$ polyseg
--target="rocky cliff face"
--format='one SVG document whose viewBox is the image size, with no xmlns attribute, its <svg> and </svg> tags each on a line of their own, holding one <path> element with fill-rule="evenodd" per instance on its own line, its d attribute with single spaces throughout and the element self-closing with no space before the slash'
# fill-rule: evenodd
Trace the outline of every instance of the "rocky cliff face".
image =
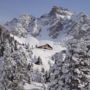
<svg viewBox="0 0 90 90">
<path fill-rule="evenodd" d="M 37 18 L 29 15 L 25 15 L 25 14 L 20 16 L 19 18 L 15 19 L 14 19 L 11 21 L 5 24 L 12 33 L 16 35 L 23 36 L 23 37 L 27 36 L 27 34 L 31 35 L 39 39 L 42 38 L 45 40 L 46 38 L 44 37 L 48 37 L 48 39 L 56 40 L 60 41 L 64 40 L 68 40 L 66 39 L 69 38 L 70 38 L 74 36 L 78 38 L 80 38 L 76 36 L 79 31 L 80 31 L 80 35 L 78 36 L 81 36 L 86 30 L 90 28 L 90 17 L 86 15 L 83 13 L 81 13 L 77 14 L 72 12 L 67 9 L 61 8 L 63 7 L 58 7 L 54 6 L 51 11 L 47 14 L 42 15 L 40 18 Z M 64 38 L 62 38 L 63 36 Z M 64 37 L 68 37 L 66 38 Z"/>
<path fill-rule="evenodd" d="M 58 34 L 56 33 L 58 33 L 62 30 L 63 30 L 64 25 L 64 21 L 67 19 L 68 21 L 71 17 L 72 16 L 75 14 L 70 11 L 66 9 L 57 7 L 53 7 L 51 11 L 47 14 L 42 15 L 40 18 L 36 18 L 32 16 L 28 15 L 21 15 L 18 19 L 14 19 L 11 21 L 7 23 L 6 24 L 6 25 L 9 29 L 10 30 L 15 34 L 19 34 L 21 35 L 29 33 L 34 36 L 37 37 L 35 36 L 40 36 L 41 32 L 46 31 L 48 36 L 54 39 L 57 38 Z"/>
</svg>

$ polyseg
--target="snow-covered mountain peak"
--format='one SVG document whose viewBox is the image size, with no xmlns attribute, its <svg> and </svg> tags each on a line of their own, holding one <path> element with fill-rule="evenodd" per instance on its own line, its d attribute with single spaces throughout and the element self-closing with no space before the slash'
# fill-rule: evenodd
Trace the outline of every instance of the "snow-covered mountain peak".
<svg viewBox="0 0 90 90">
<path fill-rule="evenodd" d="M 26 14 L 23 14 L 19 16 L 18 21 L 20 21 L 20 22 L 29 24 L 32 20 L 34 17 L 30 15 Z M 27 21 L 28 21 L 28 22 L 27 23 Z"/>
<path fill-rule="evenodd" d="M 22 15 L 18 18 L 17 19 L 15 18 L 11 21 L 6 24 L 6 25 L 9 29 L 10 30 L 14 33 L 13 34 L 25 37 L 27 35 L 31 35 L 35 37 L 36 38 L 42 40 L 40 39 L 46 40 L 59 41 L 62 39 L 62 34 L 63 36 L 69 38 L 66 36 L 71 36 L 72 33 L 74 33 L 80 29 L 77 28 L 80 28 L 85 27 L 90 25 L 90 18 L 86 15 L 84 13 L 80 13 L 78 14 L 74 13 L 71 11 L 67 9 L 61 8 L 63 7 L 58 7 L 54 6 L 49 13 L 43 15 L 39 18 L 34 17 L 30 15 L 24 14 Z"/>
<path fill-rule="evenodd" d="M 78 23 L 90 23 L 90 17 L 84 13 L 83 12 L 79 12 L 81 13 L 76 14 L 73 16 L 72 16 L 71 20 Z"/>
<path fill-rule="evenodd" d="M 54 6 L 50 12 L 49 15 L 52 16 L 52 15 L 58 17 L 59 18 L 63 18 L 61 19 L 66 18 L 70 18 L 74 13 L 70 11 L 67 9 L 60 7 Z"/>
</svg>

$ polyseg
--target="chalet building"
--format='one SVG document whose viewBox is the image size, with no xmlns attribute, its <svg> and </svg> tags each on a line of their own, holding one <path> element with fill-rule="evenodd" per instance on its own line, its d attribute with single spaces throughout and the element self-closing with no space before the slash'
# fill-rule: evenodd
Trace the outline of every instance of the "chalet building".
<svg viewBox="0 0 90 90">
<path fill-rule="evenodd" d="M 45 49 L 50 50 L 54 49 L 48 44 L 44 44 L 46 45 L 38 46 L 37 48 Z"/>
</svg>

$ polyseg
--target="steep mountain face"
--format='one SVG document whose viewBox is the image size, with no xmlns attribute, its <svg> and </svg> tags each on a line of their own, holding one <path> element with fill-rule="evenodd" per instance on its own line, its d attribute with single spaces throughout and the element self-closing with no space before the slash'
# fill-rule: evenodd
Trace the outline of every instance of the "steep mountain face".
<svg viewBox="0 0 90 90">
<path fill-rule="evenodd" d="M 2 77 L 2 80 L 0 80 L 1 90 L 24 90 L 22 89 L 29 90 L 34 90 L 32 89 L 41 90 L 45 90 L 46 88 L 50 90 L 61 90 L 59 89 L 65 90 L 69 90 L 70 89 L 73 90 L 73 88 L 83 90 L 81 85 L 86 86 L 84 90 L 88 90 L 90 89 L 86 89 L 88 85 L 88 82 L 89 74 L 88 72 L 88 77 L 86 77 L 86 73 L 84 74 L 86 79 L 88 80 L 84 81 L 79 78 L 77 71 L 77 76 L 76 74 L 77 79 L 74 78 L 76 77 L 72 73 L 72 70 L 74 73 L 74 68 L 69 68 L 69 67 L 77 65 L 77 61 L 78 62 L 80 75 L 83 77 L 82 72 L 84 73 L 82 69 L 89 69 L 89 65 L 83 66 L 85 65 L 81 65 L 81 59 L 83 63 L 84 63 L 89 62 L 90 58 L 89 56 L 90 52 L 90 17 L 82 13 L 77 14 L 61 7 L 58 7 L 54 6 L 50 12 L 41 16 L 41 17 L 37 18 L 30 15 L 24 14 L 17 18 L 15 18 L 11 21 L 8 22 L 2 26 L 0 26 L 0 63 L 1 61 L 0 67 L 3 69 L 0 69 L 0 73 L 2 73 L 0 77 Z M 74 79 L 75 80 L 75 84 L 71 85 Z M 70 78 L 68 74 L 72 74 L 72 75 Z M 46 46 L 43 48 L 37 48 L 41 46 L 41 47 Z M 47 88 L 48 84 L 49 82 L 49 88 Z M 49 50 L 49 48 L 50 47 L 53 49 Z M 61 76 L 58 75 L 59 72 Z M 67 88 L 68 86 L 70 88 L 68 89 Z M 76 52 L 72 54 L 72 52 Z M 70 73 L 66 73 L 69 71 Z M 69 80 L 71 80 L 70 84 Z M 80 83 L 77 85 L 76 83 Z M 85 62 L 84 62 L 84 58 L 85 60 Z M 79 70 L 76 68 L 75 68 L 75 69 Z M 85 84 L 86 82 L 87 86 Z M 66 72 L 63 71 L 65 70 Z M 3 73 L 1 72 L 4 71 Z M 73 80 L 72 79 L 73 76 Z"/>
<path fill-rule="evenodd" d="M 70 11 L 66 9 L 55 7 L 53 7 L 51 11 L 47 14 L 42 15 L 40 18 L 36 18 L 28 15 L 21 15 L 18 19 L 14 19 L 11 21 L 7 23 L 6 22 L 6 26 L 8 26 L 9 30 L 11 30 L 15 35 L 15 33 L 20 35 L 22 36 L 26 36 L 22 34 L 25 34 L 30 33 L 32 35 L 36 37 L 40 37 L 41 39 L 41 37 L 45 39 L 47 38 L 45 38 L 46 36 L 44 35 L 47 35 L 47 37 L 55 39 L 56 38 L 59 36 L 59 32 L 63 30 L 64 26 L 64 24 L 63 26 L 65 20 L 69 20 L 71 17 L 72 16 L 75 14 Z"/>
<path fill-rule="evenodd" d="M 86 15 L 83 13 L 81 13 L 77 14 L 72 12 L 67 9 L 61 8 L 54 6 L 51 11 L 47 14 L 42 15 L 40 18 L 36 18 L 32 16 L 28 15 L 21 15 L 18 19 L 14 19 L 11 21 L 5 24 L 11 32 L 15 35 L 22 36 L 24 37 L 28 35 L 28 34 L 33 36 L 40 40 L 46 40 L 48 39 L 54 41 L 64 41 L 62 40 L 66 41 L 69 38 L 71 38 L 76 35 L 79 31 L 83 33 L 86 30 L 90 28 L 90 17 Z"/>
<path fill-rule="evenodd" d="M 15 35 L 21 36 L 25 36 L 27 33 L 28 28 L 29 24 L 33 21 L 33 17 L 25 14 L 23 15 L 22 15 L 17 19 L 15 18 L 11 21 L 7 23 L 6 22 L 6 26 L 8 26 L 8 30 L 14 34 Z"/>
</svg>

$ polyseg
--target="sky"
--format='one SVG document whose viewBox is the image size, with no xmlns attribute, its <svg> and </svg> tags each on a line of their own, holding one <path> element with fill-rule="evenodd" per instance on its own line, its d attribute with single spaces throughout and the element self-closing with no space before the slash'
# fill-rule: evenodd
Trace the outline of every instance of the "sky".
<svg viewBox="0 0 90 90">
<path fill-rule="evenodd" d="M 90 0 L 0 0 L 0 24 L 4 24 L 4 23 L 13 19 L 13 18 L 17 18 L 18 17 L 22 14 L 26 14 L 24 13 L 35 16 L 36 17 L 40 17 L 41 15 L 49 12 L 53 6 L 64 7 L 62 8 L 67 8 L 72 11 L 75 12 L 80 13 L 78 12 L 83 12 L 90 16 Z"/>
</svg>

